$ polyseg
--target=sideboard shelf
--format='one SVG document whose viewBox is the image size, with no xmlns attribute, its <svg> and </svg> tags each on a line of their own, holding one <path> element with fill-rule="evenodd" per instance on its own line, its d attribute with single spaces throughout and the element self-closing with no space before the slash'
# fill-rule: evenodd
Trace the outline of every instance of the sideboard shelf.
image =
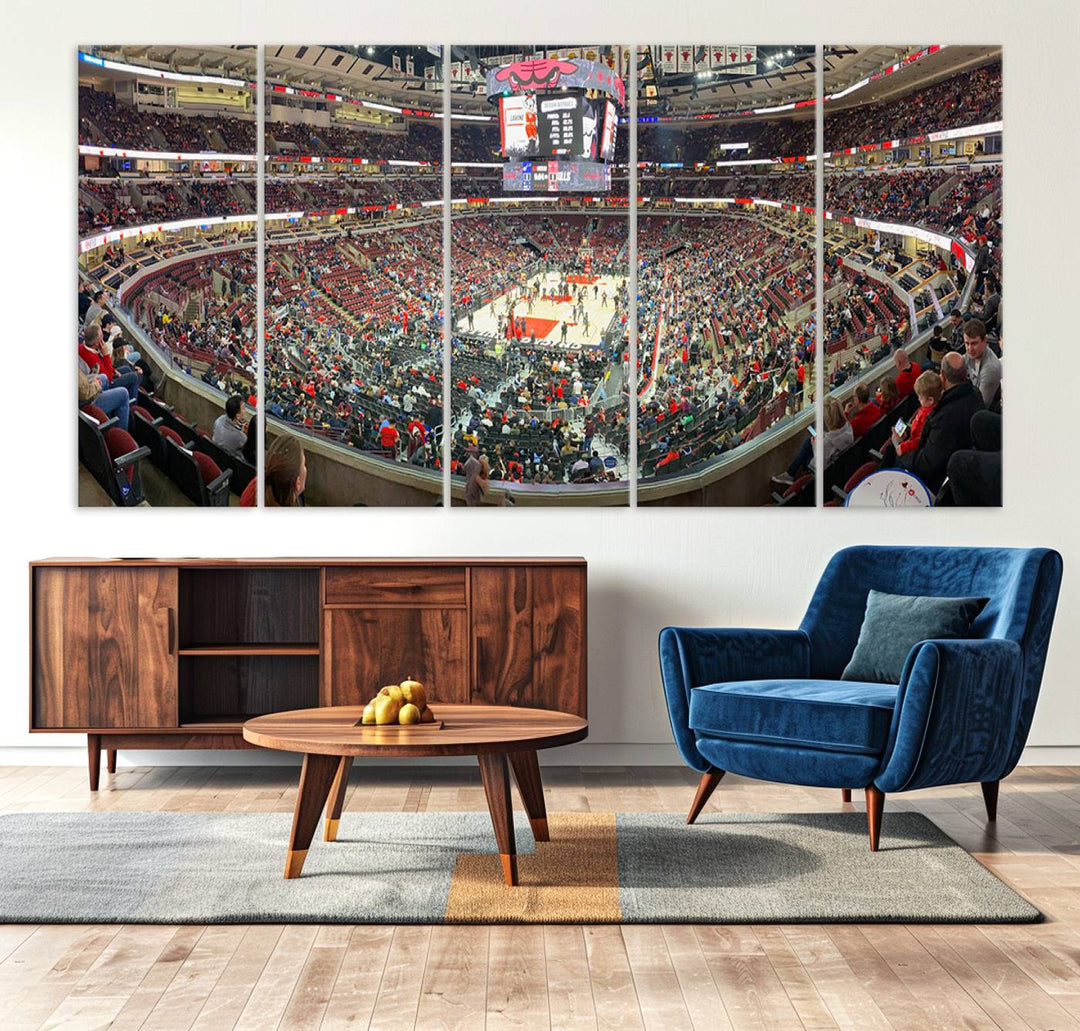
<svg viewBox="0 0 1080 1031">
<path fill-rule="evenodd" d="M 321 650 L 319 644 L 222 644 L 179 647 L 178 656 L 201 657 L 230 656 L 318 656 Z"/>
<path fill-rule="evenodd" d="M 52 559 L 31 563 L 30 731 L 87 733 L 91 788 L 96 789 L 102 747 L 114 769 L 116 749 L 251 747 L 242 738 L 242 724 L 251 717 L 293 709 L 365 704 L 383 685 L 409 677 L 423 681 L 433 702 L 501 704 L 554 709 L 586 717 L 586 623 L 587 567 L 583 558 L 261 559 Z"/>
</svg>

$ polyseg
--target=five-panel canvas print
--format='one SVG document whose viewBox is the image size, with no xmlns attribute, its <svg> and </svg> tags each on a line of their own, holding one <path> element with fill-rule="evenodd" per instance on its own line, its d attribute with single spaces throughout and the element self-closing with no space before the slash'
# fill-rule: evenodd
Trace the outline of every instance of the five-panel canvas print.
<svg viewBox="0 0 1080 1031">
<path fill-rule="evenodd" d="M 902 507 L 1001 506 L 1002 330 L 1002 47 L 948 44 L 427 44 L 87 45 L 78 49 L 78 493 L 81 506 L 519 506 Z"/>
</svg>

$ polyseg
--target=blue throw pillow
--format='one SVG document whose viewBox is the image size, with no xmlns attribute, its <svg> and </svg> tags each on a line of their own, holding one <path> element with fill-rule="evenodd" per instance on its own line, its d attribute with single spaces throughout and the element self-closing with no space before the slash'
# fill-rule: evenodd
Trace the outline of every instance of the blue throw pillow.
<svg viewBox="0 0 1080 1031">
<path fill-rule="evenodd" d="M 906 596 L 869 590 L 864 619 L 854 653 L 840 679 L 847 680 L 899 684 L 907 656 L 914 645 L 926 639 L 969 638 L 971 624 L 988 602 L 989 598 Z"/>
</svg>

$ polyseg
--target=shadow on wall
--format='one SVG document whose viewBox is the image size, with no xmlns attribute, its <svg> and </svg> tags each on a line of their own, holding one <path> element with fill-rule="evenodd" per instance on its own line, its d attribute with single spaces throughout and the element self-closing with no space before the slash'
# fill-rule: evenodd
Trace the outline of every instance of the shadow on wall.
<svg viewBox="0 0 1080 1031">
<path fill-rule="evenodd" d="M 588 741 L 598 743 L 647 743 L 672 744 L 672 736 L 660 677 L 657 643 L 660 630 L 671 622 L 672 614 L 686 609 L 686 594 L 673 585 L 669 590 L 658 590 L 654 583 L 637 582 L 627 577 L 604 577 L 593 574 L 589 583 L 589 684 L 588 713 L 590 732 Z"/>
</svg>

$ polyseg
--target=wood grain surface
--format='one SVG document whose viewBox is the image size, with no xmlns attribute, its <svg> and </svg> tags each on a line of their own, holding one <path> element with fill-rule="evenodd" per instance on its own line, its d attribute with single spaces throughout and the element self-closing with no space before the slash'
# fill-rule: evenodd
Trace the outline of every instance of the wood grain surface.
<svg viewBox="0 0 1080 1031">
<path fill-rule="evenodd" d="M 35 728 L 108 727 L 168 727 L 177 725 L 177 663 L 174 634 L 177 599 L 177 572 L 175 568 L 117 568 L 103 569 L 42 568 L 35 571 L 33 695 L 32 724 Z"/>
<path fill-rule="evenodd" d="M 533 751 L 584 740 L 588 732 L 588 723 L 575 715 L 539 709 L 462 704 L 431 704 L 434 717 L 444 722 L 439 730 L 424 724 L 406 736 L 390 728 L 358 725 L 364 706 L 325 707 L 266 715 L 245 722 L 242 734 L 247 741 L 268 748 L 311 754 L 364 756 L 409 756 L 472 755 L 516 751 Z"/>
<path fill-rule="evenodd" d="M 473 655 L 472 700 L 489 704 L 530 706 L 537 703 L 533 690 L 532 571 L 527 565 L 474 569 L 471 573 L 471 634 Z"/>
<path fill-rule="evenodd" d="M 466 597 L 466 571 L 464 565 L 454 566 L 439 565 L 426 567 L 401 565 L 397 566 L 327 566 L 325 578 L 325 601 L 326 605 L 341 604 L 369 607 L 376 605 L 439 606 L 465 606 Z"/>
<path fill-rule="evenodd" d="M 568 1031 L 603 1028 L 783 1029 L 796 1028 L 911 1029 L 1080 1028 L 1080 767 L 1020 767 L 1002 783 L 997 822 L 988 824 L 979 785 L 956 785 L 896 795 L 888 809 L 920 811 L 1048 915 L 1041 924 L 1006 926 L 852 925 L 726 926 L 314 926 L 0 925 L 0 1027 L 189 1027 L 211 1031 L 275 1027 L 538 1028 Z M 297 791 L 297 768 L 280 766 L 121 766 L 93 798 L 85 791 L 86 767 L 0 767 L 0 812 L 118 810 L 292 813 Z M 698 777 L 683 767 L 546 767 L 545 792 L 550 812 L 652 811 L 684 815 Z M 370 766 L 351 778 L 342 824 L 353 813 L 486 810 L 486 800 L 475 762 L 449 767 Z M 729 774 L 706 809 L 731 812 L 813 812 L 862 809 L 862 799 L 842 808 L 837 791 L 752 781 Z"/>
<path fill-rule="evenodd" d="M 467 614 L 463 609 L 409 609 L 327 609 L 325 615 L 328 654 L 329 700 L 332 705 L 365 705 L 383 686 L 411 678 L 424 684 L 429 701 L 446 702 L 465 702 L 469 700 Z"/>
</svg>

